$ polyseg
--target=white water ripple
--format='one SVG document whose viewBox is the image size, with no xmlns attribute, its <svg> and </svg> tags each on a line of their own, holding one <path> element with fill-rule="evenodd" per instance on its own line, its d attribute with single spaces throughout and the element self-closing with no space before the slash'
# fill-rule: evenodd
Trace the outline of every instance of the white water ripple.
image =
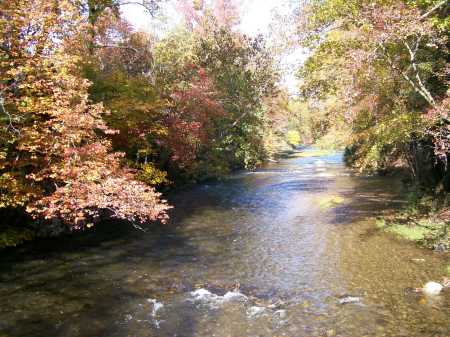
<svg viewBox="0 0 450 337">
<path fill-rule="evenodd" d="M 206 289 L 201 288 L 191 292 L 190 294 L 192 297 L 191 301 L 198 303 L 209 305 L 212 308 L 217 308 L 221 306 L 226 303 L 237 302 L 244 302 L 248 301 L 248 297 L 238 291 L 230 291 L 226 293 L 226 294 L 222 296 L 215 294 L 211 292 Z"/>
</svg>

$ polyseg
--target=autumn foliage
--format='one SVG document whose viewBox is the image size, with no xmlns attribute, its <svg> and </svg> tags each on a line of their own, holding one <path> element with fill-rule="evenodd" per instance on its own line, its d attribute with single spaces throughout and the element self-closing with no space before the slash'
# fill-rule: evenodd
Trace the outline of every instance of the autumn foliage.
<svg viewBox="0 0 450 337">
<path fill-rule="evenodd" d="M 415 182 L 427 187 L 439 185 L 444 185 L 450 190 L 447 167 L 449 152 L 448 128 L 449 122 L 449 66 L 448 31 L 450 24 L 447 1 L 346 1 L 327 0 L 323 1 L 312 1 L 304 7 L 299 23 L 299 34 L 303 44 L 310 46 L 314 51 L 298 74 L 304 79 L 301 89 L 304 100 L 318 118 L 318 138 L 346 130 L 347 159 L 349 164 L 363 171 L 385 171 L 395 167 L 405 167 Z"/>
<path fill-rule="evenodd" d="M 80 77 L 78 68 L 79 56 L 70 54 L 66 48 L 76 37 L 84 23 L 78 9 L 69 1 L 9 1 L 1 3 L 1 64 L 2 122 L 1 155 L 2 207 L 13 207 L 22 206 L 36 218 L 57 219 L 74 228 L 82 228 L 91 224 L 103 214 L 118 218 L 141 222 L 156 220 L 166 221 L 168 206 L 152 188 L 136 180 L 132 171 L 120 165 L 123 154 L 112 151 L 111 144 L 107 136 L 116 133 L 106 125 L 102 117 L 107 112 L 101 104 L 92 104 L 88 98 L 89 81 Z"/>
<path fill-rule="evenodd" d="M 221 104 L 217 100 L 217 95 L 213 84 L 206 74 L 204 69 L 200 68 L 191 80 L 187 88 L 174 91 L 171 97 L 173 101 L 174 105 L 172 112 L 168 115 L 166 121 L 168 129 L 167 146 L 172 149 L 172 160 L 179 163 L 182 167 L 189 166 L 197 157 L 200 146 L 204 146 L 208 143 L 209 137 L 208 131 L 213 127 L 211 124 L 214 119 L 224 115 L 225 111 Z"/>
<path fill-rule="evenodd" d="M 158 191 L 174 185 L 222 176 L 234 169 L 254 167 L 269 155 L 264 137 L 271 123 L 266 107 L 275 91 L 276 73 L 272 57 L 265 46 L 262 38 L 249 38 L 235 30 L 239 19 L 238 4 L 233 1 L 196 2 L 184 1 L 179 4 L 186 21 L 182 26 L 160 38 L 136 30 L 121 17 L 121 6 L 128 2 L 117 0 L 14 0 L 0 2 L 0 213 L 11 214 L 11 210 L 31 216 L 34 228 L 51 228 L 56 225 L 71 230 L 89 227 L 105 218 L 123 219 L 138 224 L 154 221 L 166 222 L 169 207 Z M 135 2 L 153 14 L 159 8 L 158 1 Z M 14 216 L 8 218 L 8 224 L 0 230 L 0 241 L 11 243 L 2 233 L 11 232 Z"/>
</svg>

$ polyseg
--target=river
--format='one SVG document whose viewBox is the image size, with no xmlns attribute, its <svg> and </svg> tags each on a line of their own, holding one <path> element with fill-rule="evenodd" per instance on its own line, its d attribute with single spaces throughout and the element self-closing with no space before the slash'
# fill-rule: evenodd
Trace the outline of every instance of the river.
<svg viewBox="0 0 450 337">
<path fill-rule="evenodd" d="M 155 226 L 143 232 L 126 225 L 113 223 L 77 237 L 45 241 L 4 253 L 0 258 L 0 337 L 7 337 L 118 337 L 177 336 L 181 337 L 316 336 L 450 336 L 450 291 L 433 298 L 409 292 L 408 288 L 420 286 L 430 280 L 439 280 L 443 277 L 444 256 L 417 247 L 413 244 L 376 230 L 375 218 L 380 212 L 399 207 L 403 202 L 401 188 L 394 179 L 375 177 L 358 177 L 343 166 L 341 153 L 332 156 L 312 157 L 294 156 L 255 171 L 235 174 L 225 181 L 201 185 L 174 195 L 171 201 L 175 207 L 169 224 Z M 324 200 L 339 200 L 328 205 Z"/>
</svg>

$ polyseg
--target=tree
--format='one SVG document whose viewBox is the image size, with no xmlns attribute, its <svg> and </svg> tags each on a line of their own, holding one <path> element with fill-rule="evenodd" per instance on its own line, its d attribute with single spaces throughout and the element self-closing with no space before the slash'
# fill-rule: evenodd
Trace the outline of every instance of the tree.
<svg viewBox="0 0 450 337">
<path fill-rule="evenodd" d="M 174 163 L 182 164 L 183 171 L 195 179 L 208 178 L 224 175 L 234 168 L 255 167 L 267 154 L 264 145 L 264 135 L 266 124 L 264 99 L 270 97 L 275 91 L 276 76 L 272 57 L 261 38 L 251 39 L 224 26 L 217 25 L 215 17 L 206 17 L 201 21 L 201 26 L 194 30 L 180 29 L 157 43 L 155 50 L 155 63 L 159 73 L 158 78 L 163 79 L 159 87 L 164 89 L 163 97 L 169 97 L 172 104 L 169 110 L 169 149 L 172 158 L 178 158 Z M 183 153 L 188 156 L 173 155 L 176 148 Z M 188 160 L 180 160 L 180 158 L 192 158 Z M 179 125 L 178 132 L 174 125 Z"/>
<path fill-rule="evenodd" d="M 239 3 L 235 0 L 214 0 L 208 5 L 205 1 L 179 0 L 175 4 L 183 16 L 187 27 L 192 31 L 194 28 L 202 30 L 204 27 L 205 22 L 213 18 L 216 24 L 227 29 L 231 29 L 235 27 L 239 24 L 240 20 Z"/>
<path fill-rule="evenodd" d="M 326 114 L 326 119 L 332 121 L 345 119 L 352 127 L 350 142 L 353 164 L 363 169 L 382 169 L 398 159 L 405 160 L 413 176 L 420 180 L 430 175 L 426 168 L 433 159 L 433 153 L 426 154 L 428 148 L 434 147 L 434 155 L 443 158 L 436 141 L 430 130 L 442 124 L 441 120 L 448 110 L 448 54 L 446 34 L 442 29 L 445 25 L 445 5 L 439 1 L 428 3 L 428 8 L 424 7 L 424 2 L 367 1 L 312 1 L 304 10 L 310 14 L 302 23 L 304 43 L 315 48 L 313 56 L 308 60 L 300 74 L 305 79 L 302 89 L 305 96 L 322 103 L 334 96 L 345 105 L 335 106 Z"/>
<path fill-rule="evenodd" d="M 217 20 L 220 25 L 230 29 L 234 27 L 240 23 L 240 18 L 239 5 L 236 0 L 215 0 L 213 6 L 213 12 L 214 16 Z"/>
<path fill-rule="evenodd" d="M 88 37 L 87 42 L 88 49 L 91 54 L 94 52 L 94 48 L 99 47 L 107 47 L 111 49 L 112 45 L 104 46 L 106 45 L 98 45 L 96 40 L 98 27 L 97 26 L 98 21 L 106 11 L 107 12 L 119 20 L 121 6 L 132 5 L 140 6 L 147 12 L 153 15 L 160 9 L 160 3 L 165 0 L 84 0 L 79 2 L 81 13 L 87 15 L 87 21 L 88 25 L 87 28 L 88 34 L 84 37 Z"/>
<path fill-rule="evenodd" d="M 116 132 L 104 123 L 102 117 L 106 112 L 101 104 L 92 104 L 88 98 L 89 82 L 80 77 L 79 56 L 69 53 L 71 45 L 78 41 L 77 34 L 86 27 L 78 8 L 70 1 L 47 1 L 41 0 L 27 1 L 16 0 L 0 3 L 1 78 L 2 108 L 3 113 L 1 146 L 2 150 L 0 169 L 2 184 L 2 207 L 13 207 L 22 206 L 35 217 L 60 220 L 75 230 L 89 225 L 103 214 L 118 218 L 139 222 L 167 219 L 167 205 L 152 188 L 135 180 L 133 172 L 121 166 L 122 153 L 111 152 L 111 143 L 105 136 Z"/>
</svg>

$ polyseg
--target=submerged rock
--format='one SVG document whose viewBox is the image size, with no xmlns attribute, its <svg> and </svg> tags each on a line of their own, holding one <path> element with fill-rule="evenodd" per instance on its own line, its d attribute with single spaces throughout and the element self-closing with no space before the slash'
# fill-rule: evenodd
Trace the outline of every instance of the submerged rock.
<svg viewBox="0 0 450 337">
<path fill-rule="evenodd" d="M 338 303 L 342 305 L 346 304 L 350 304 L 359 303 L 361 302 L 361 298 L 356 296 L 346 296 L 339 299 Z"/>
<path fill-rule="evenodd" d="M 256 318 L 264 314 L 266 310 L 266 308 L 257 306 L 251 306 L 247 311 L 247 316 L 250 318 Z"/>
<path fill-rule="evenodd" d="M 287 311 L 283 309 L 279 310 L 278 310 L 274 312 L 273 316 L 278 318 L 281 319 L 281 320 L 286 318 L 287 316 Z"/>
</svg>

